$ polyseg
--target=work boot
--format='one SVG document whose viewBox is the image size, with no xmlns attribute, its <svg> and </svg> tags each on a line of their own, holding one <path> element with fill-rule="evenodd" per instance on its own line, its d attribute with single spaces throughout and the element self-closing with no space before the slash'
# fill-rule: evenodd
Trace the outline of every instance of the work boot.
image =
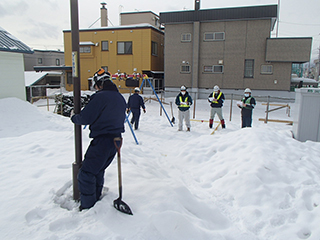
<svg viewBox="0 0 320 240">
<path fill-rule="evenodd" d="M 188 132 L 190 132 L 190 128 L 188 126 L 187 131 Z"/>
<path fill-rule="evenodd" d="M 223 129 L 226 128 L 225 122 L 223 118 L 221 121 L 221 125 Z"/>
<path fill-rule="evenodd" d="M 212 128 L 213 126 L 213 119 L 209 119 L 209 128 Z"/>
</svg>

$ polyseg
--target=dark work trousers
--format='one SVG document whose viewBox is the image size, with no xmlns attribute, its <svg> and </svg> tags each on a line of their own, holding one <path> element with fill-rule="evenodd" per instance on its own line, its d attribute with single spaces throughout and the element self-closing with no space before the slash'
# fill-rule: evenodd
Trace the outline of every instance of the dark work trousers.
<svg viewBox="0 0 320 240">
<path fill-rule="evenodd" d="M 131 109 L 131 111 L 133 115 L 131 120 L 131 124 L 134 124 L 134 128 L 137 129 L 138 129 L 139 125 L 139 121 L 140 115 L 141 113 L 140 108 L 138 109 Z"/>
<path fill-rule="evenodd" d="M 251 127 L 252 121 L 252 112 L 251 110 L 251 114 L 246 113 L 246 114 L 241 113 L 243 114 L 241 114 L 242 120 L 242 128 L 249 127 Z"/>
<path fill-rule="evenodd" d="M 84 160 L 78 174 L 78 182 L 80 194 L 81 206 L 83 208 L 91 208 L 100 198 L 104 182 L 104 176 L 105 170 L 111 163 L 117 151 L 114 142 L 114 136 L 103 136 L 105 135 L 96 137 L 92 140 L 86 152 Z"/>
</svg>

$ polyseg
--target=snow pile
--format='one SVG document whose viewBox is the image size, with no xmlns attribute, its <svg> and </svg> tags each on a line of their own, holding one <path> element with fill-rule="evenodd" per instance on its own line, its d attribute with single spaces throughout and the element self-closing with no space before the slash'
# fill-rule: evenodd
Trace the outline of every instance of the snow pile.
<svg viewBox="0 0 320 240">
<path fill-rule="evenodd" d="M 126 215 L 114 209 L 112 205 L 114 199 L 118 198 L 117 172 L 116 159 L 106 171 L 104 197 L 91 210 L 77 212 L 78 203 L 72 201 L 72 163 L 74 159 L 74 145 L 73 126 L 68 118 L 49 113 L 16 99 L 1 99 L 0 104 L 1 118 L 0 145 L 1 167 L 0 172 L 1 190 L 0 239 L 86 239 L 91 240 L 102 239 L 113 240 L 136 239 L 183 240 L 187 239 L 244 240 L 320 239 L 319 223 L 320 217 L 320 143 L 308 141 L 300 142 L 292 138 L 291 130 L 292 126 L 276 123 L 265 124 L 256 120 L 264 116 L 264 108 L 259 102 L 254 112 L 253 128 L 240 129 L 240 110 L 233 106 L 232 122 L 226 120 L 227 128 L 218 130 L 214 135 L 209 135 L 212 131 L 205 122 L 192 122 L 191 132 L 177 132 L 177 126 L 171 127 L 164 114 L 159 117 L 159 104 L 155 102 L 147 103 L 147 114 L 142 114 L 139 131 L 135 131 L 140 145 L 136 145 L 127 124 L 122 152 L 123 199 L 133 211 L 133 216 Z M 196 119 L 207 119 L 210 107 L 206 100 L 197 100 Z M 88 129 L 83 130 L 83 153 L 89 144 Z M 282 111 L 272 113 L 276 119 L 289 119 Z M 224 106 L 224 119 L 229 120 L 229 112 L 230 100 Z"/>
</svg>

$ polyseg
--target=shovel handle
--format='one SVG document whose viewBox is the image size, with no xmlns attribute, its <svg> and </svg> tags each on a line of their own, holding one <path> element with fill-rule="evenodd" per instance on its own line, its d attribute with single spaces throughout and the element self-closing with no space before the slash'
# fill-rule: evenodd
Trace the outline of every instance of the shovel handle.
<svg viewBox="0 0 320 240">
<path fill-rule="evenodd" d="M 122 144 L 122 138 L 120 137 L 116 137 L 115 139 L 114 137 L 114 142 L 115 146 L 118 151 L 119 152 L 121 148 Z"/>
</svg>

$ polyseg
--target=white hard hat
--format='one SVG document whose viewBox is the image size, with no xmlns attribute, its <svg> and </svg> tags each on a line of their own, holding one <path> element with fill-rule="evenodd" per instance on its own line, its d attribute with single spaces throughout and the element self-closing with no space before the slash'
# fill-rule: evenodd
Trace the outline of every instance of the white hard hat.
<svg viewBox="0 0 320 240">
<path fill-rule="evenodd" d="M 180 89 L 182 91 L 186 91 L 186 86 L 182 85 Z"/>
<path fill-rule="evenodd" d="M 251 89 L 250 88 L 246 88 L 244 91 L 244 93 L 251 93 Z"/>
<path fill-rule="evenodd" d="M 104 81 L 111 80 L 111 76 L 110 73 L 105 71 L 104 69 L 100 68 L 99 70 L 94 73 L 93 80 L 93 87 L 98 84 L 99 85 L 101 85 Z"/>
<path fill-rule="evenodd" d="M 215 85 L 213 89 L 215 92 L 219 91 L 220 89 L 218 85 Z"/>
<path fill-rule="evenodd" d="M 136 92 L 140 92 L 140 88 L 139 87 L 135 87 L 137 88 L 134 88 L 135 93 Z"/>
</svg>

